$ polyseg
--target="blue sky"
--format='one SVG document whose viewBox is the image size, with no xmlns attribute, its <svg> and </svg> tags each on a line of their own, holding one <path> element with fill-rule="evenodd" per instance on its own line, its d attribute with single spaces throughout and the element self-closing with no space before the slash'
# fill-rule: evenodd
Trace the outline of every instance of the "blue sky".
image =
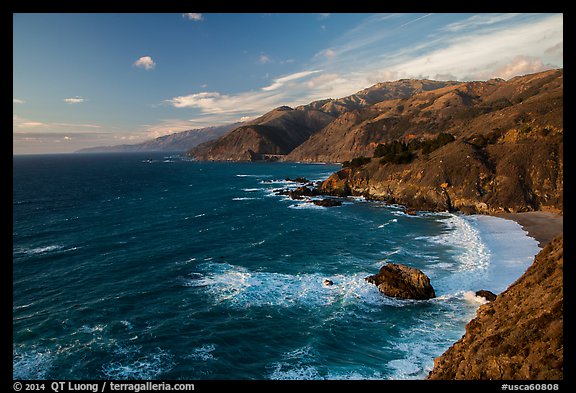
<svg viewBox="0 0 576 393">
<path fill-rule="evenodd" d="M 250 119 L 281 105 L 297 106 L 319 99 L 343 97 L 379 82 L 410 78 L 425 78 L 441 80 L 485 80 L 495 77 L 507 78 L 563 66 L 563 14 L 348 14 L 344 13 L 254 14 L 13 14 L 13 150 L 15 154 L 70 152 L 85 147 L 139 142 L 174 132 Z"/>
</svg>

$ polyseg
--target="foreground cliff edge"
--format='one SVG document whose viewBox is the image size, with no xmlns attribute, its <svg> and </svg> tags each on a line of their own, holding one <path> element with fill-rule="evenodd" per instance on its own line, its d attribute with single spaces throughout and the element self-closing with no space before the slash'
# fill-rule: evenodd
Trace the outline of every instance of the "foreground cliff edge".
<svg viewBox="0 0 576 393">
<path fill-rule="evenodd" d="M 443 354 L 435 359 L 433 369 L 426 379 L 435 380 L 558 380 L 563 379 L 563 235 L 560 235 L 539 252 L 533 263 L 522 276 L 492 302 L 483 305 L 478 309 L 476 317 L 466 325 L 466 333 Z"/>
</svg>

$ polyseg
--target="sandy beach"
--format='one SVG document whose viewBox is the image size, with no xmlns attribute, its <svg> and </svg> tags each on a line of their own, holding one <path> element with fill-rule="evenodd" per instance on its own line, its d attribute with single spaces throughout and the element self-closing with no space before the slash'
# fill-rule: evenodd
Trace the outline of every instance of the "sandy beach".
<svg viewBox="0 0 576 393">
<path fill-rule="evenodd" d="M 503 213 L 495 214 L 495 216 L 515 221 L 532 237 L 537 240 L 542 248 L 558 235 L 563 233 L 563 215 L 551 212 L 535 211 L 534 212 L 512 213 Z"/>
</svg>

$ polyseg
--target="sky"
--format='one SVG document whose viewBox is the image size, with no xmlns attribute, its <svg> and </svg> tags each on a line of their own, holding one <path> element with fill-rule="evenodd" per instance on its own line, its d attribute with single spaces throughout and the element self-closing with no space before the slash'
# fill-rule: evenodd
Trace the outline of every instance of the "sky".
<svg viewBox="0 0 576 393">
<path fill-rule="evenodd" d="M 409 78 L 468 81 L 495 78 L 509 79 L 515 76 L 563 67 L 563 14 L 490 14 L 424 13 L 387 14 L 337 13 L 208 14 L 194 13 L 128 14 L 14 13 L 13 18 L 13 154 L 65 153 L 88 147 L 137 143 L 175 132 L 253 119 L 279 106 L 298 106 L 320 99 L 344 97 L 380 82 Z"/>
</svg>

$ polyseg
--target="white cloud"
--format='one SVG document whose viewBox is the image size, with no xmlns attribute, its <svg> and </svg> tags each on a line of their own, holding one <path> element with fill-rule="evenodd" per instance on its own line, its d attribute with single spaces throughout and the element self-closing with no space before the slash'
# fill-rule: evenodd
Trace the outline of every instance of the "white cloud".
<svg viewBox="0 0 576 393">
<path fill-rule="evenodd" d="M 314 78 L 306 82 L 307 87 L 308 87 L 312 89 L 319 87 L 323 87 L 329 84 L 333 83 L 341 77 L 337 74 L 333 73 L 331 74 L 324 74 Z"/>
<path fill-rule="evenodd" d="M 288 82 L 306 77 L 310 75 L 321 71 L 317 70 L 313 70 L 311 71 L 305 71 L 292 74 L 282 77 L 275 79 L 273 83 L 270 85 L 262 88 L 263 91 L 270 91 L 278 89 L 283 86 Z"/>
<path fill-rule="evenodd" d="M 406 27 L 407 26 L 418 21 L 428 17 L 434 14 L 430 13 L 425 15 L 411 20 L 401 25 L 400 28 Z"/>
<path fill-rule="evenodd" d="M 325 49 L 318 53 L 317 56 L 322 56 L 328 59 L 330 59 L 336 56 L 336 52 L 334 50 L 330 49 Z"/>
<path fill-rule="evenodd" d="M 147 70 L 151 70 L 155 68 L 156 64 L 150 56 L 142 56 L 133 63 L 133 66 Z"/>
<path fill-rule="evenodd" d="M 219 110 L 214 104 L 222 100 L 226 100 L 228 96 L 223 96 L 217 92 L 201 92 L 183 96 L 175 97 L 167 101 L 177 108 L 194 107 L 215 110 Z"/>
<path fill-rule="evenodd" d="M 418 75 L 432 76 L 436 74 L 445 74 L 449 73 L 456 76 L 461 80 L 478 80 L 487 79 L 497 76 L 495 71 L 502 71 L 502 67 L 506 66 L 517 58 L 531 58 L 532 64 L 538 58 L 542 58 L 546 49 L 550 48 L 550 42 L 557 42 L 562 39 L 563 24 L 561 15 L 546 18 L 540 21 L 522 24 L 505 29 L 481 33 L 474 33 L 445 37 L 446 45 L 438 49 L 431 48 L 427 52 L 425 47 L 410 51 L 409 49 L 395 56 L 392 54 L 388 57 L 395 62 L 390 68 L 397 70 L 402 77 L 414 77 Z"/>
<path fill-rule="evenodd" d="M 34 129 L 41 128 L 49 129 L 51 133 L 64 130 L 73 130 L 78 132 L 82 132 L 82 129 L 99 129 L 103 127 L 97 124 L 77 123 L 55 122 L 44 122 L 30 119 L 20 118 L 17 114 L 13 114 L 13 126 L 14 132 L 21 132 L 33 127 Z"/>
<path fill-rule="evenodd" d="M 184 13 L 182 14 L 183 18 L 194 21 L 202 21 L 203 19 L 203 15 L 200 13 Z"/>
<path fill-rule="evenodd" d="M 272 61 L 270 57 L 269 56 L 265 54 L 261 54 L 258 59 L 259 63 L 263 64 L 270 63 Z"/>
<path fill-rule="evenodd" d="M 65 98 L 63 101 L 69 104 L 76 104 L 85 102 L 85 99 L 81 97 L 77 96 L 73 98 Z"/>
<path fill-rule="evenodd" d="M 547 70 L 555 67 L 544 65 L 541 59 L 535 57 L 525 56 L 517 56 L 510 62 L 492 72 L 490 77 L 497 77 L 505 79 L 509 79 L 515 76 L 529 74 Z"/>
<path fill-rule="evenodd" d="M 326 19 L 330 17 L 331 13 L 319 13 L 318 19 L 322 20 Z"/>
<path fill-rule="evenodd" d="M 283 105 L 295 106 L 308 103 L 308 95 L 306 86 L 299 80 L 319 71 L 305 71 L 275 79 L 271 85 L 265 87 L 258 91 L 253 91 L 234 94 L 224 94 L 217 92 L 201 92 L 177 97 L 164 101 L 176 108 L 198 109 L 200 113 L 196 120 L 204 122 L 209 119 L 213 122 L 217 120 L 220 124 L 238 121 L 238 118 L 246 116 L 253 117 L 261 115 L 274 108 Z"/>
<path fill-rule="evenodd" d="M 25 101 L 15 98 L 13 98 L 13 104 L 24 104 L 25 102 Z"/>
<path fill-rule="evenodd" d="M 493 25 L 499 23 L 508 21 L 511 19 L 515 18 L 520 14 L 514 13 L 507 13 L 503 14 L 482 14 L 474 15 L 462 21 L 455 22 L 447 25 L 441 30 L 452 32 L 459 32 L 463 30 L 468 30 L 479 29 L 477 28 Z"/>
</svg>

